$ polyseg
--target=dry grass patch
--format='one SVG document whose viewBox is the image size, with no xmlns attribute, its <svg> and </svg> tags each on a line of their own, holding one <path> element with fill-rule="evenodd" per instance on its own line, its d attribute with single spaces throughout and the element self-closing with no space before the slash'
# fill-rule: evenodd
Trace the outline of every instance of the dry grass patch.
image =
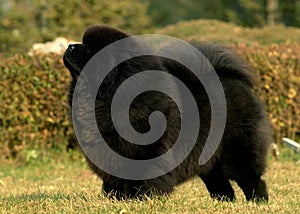
<svg viewBox="0 0 300 214">
<path fill-rule="evenodd" d="M 58 161 L 50 161 L 46 163 L 36 163 L 26 166 L 19 167 L 9 166 L 2 166 L 0 174 L 0 210 L 4 213 L 215 213 L 300 213 L 300 195 L 299 191 L 300 165 L 299 161 L 286 160 L 284 159 L 278 161 L 270 160 L 269 167 L 265 177 L 268 183 L 270 192 L 270 202 L 267 204 L 257 204 L 250 202 L 245 202 L 244 195 L 234 182 L 234 188 L 236 191 L 237 201 L 233 203 L 228 202 L 219 202 L 211 199 L 204 185 L 198 177 L 182 185 L 178 186 L 173 194 L 168 197 L 164 196 L 159 197 L 147 198 L 142 201 L 135 200 L 123 201 L 112 200 L 104 197 L 101 191 L 102 182 L 88 170 L 83 160 L 78 159 L 74 160 L 67 159 Z"/>
</svg>

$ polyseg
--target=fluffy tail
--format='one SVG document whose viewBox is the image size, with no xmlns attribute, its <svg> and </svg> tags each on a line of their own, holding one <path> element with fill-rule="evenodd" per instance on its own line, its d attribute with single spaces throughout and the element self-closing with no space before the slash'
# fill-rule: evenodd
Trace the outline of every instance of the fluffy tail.
<svg viewBox="0 0 300 214">
<path fill-rule="evenodd" d="M 222 76 L 231 77 L 238 79 L 250 87 L 254 87 L 255 83 L 255 73 L 253 69 L 247 61 L 242 57 L 237 54 L 232 50 L 228 48 L 214 45 L 210 44 L 203 45 L 195 45 L 210 62 L 219 76 L 222 77 Z"/>
<path fill-rule="evenodd" d="M 253 88 L 255 84 L 255 73 L 249 63 L 242 57 L 237 54 L 232 50 L 228 48 L 211 44 L 191 44 L 195 47 L 206 57 L 214 68 L 217 73 L 219 77 L 233 78 L 238 79 L 250 87 Z M 192 82 L 198 79 L 185 67 L 181 64 L 173 60 L 163 58 L 162 61 L 163 66 L 172 74 L 176 76 L 180 79 L 188 82 Z M 193 60 L 196 58 L 191 56 L 191 55 L 196 53 L 187 52 L 187 50 L 180 50 L 176 49 L 180 56 L 187 56 L 188 60 Z M 167 52 L 174 51 L 174 47 L 171 45 L 166 47 L 161 50 L 163 52 Z M 189 61 L 190 63 L 194 62 Z"/>
</svg>

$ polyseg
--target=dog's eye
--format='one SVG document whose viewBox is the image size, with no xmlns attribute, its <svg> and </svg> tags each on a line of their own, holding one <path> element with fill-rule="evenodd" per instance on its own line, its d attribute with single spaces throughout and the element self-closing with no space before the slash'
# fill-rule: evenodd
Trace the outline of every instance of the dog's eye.
<svg viewBox="0 0 300 214">
<path fill-rule="evenodd" d="M 92 51 L 92 47 L 86 44 L 83 44 L 83 49 L 85 50 L 86 54 L 88 54 L 89 55 Z"/>
</svg>

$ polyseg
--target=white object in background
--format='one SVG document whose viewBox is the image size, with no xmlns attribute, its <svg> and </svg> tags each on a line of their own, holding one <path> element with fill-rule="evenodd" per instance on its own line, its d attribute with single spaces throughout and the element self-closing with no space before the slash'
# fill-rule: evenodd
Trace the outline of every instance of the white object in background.
<svg viewBox="0 0 300 214">
<path fill-rule="evenodd" d="M 282 141 L 288 146 L 294 150 L 295 152 L 300 153 L 300 144 L 288 138 L 282 138 Z"/>
<path fill-rule="evenodd" d="M 63 37 L 57 37 L 55 40 L 44 43 L 34 43 L 32 47 L 28 53 L 30 56 L 37 55 L 46 55 L 52 53 L 62 55 L 67 48 L 70 43 L 77 43 L 79 42 L 70 41 Z"/>
</svg>

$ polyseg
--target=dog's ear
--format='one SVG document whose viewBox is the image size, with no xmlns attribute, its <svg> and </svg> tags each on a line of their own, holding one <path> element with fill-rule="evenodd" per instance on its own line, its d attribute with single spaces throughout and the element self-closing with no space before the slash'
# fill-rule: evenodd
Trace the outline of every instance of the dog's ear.
<svg viewBox="0 0 300 214">
<path fill-rule="evenodd" d="M 96 49 L 96 51 L 98 51 L 108 45 L 114 42 L 125 38 L 129 36 L 129 35 L 122 31 L 118 29 L 106 26 L 96 25 L 92 25 L 86 29 L 85 33 L 84 33 L 82 41 L 84 45 L 90 48 Z"/>
</svg>

